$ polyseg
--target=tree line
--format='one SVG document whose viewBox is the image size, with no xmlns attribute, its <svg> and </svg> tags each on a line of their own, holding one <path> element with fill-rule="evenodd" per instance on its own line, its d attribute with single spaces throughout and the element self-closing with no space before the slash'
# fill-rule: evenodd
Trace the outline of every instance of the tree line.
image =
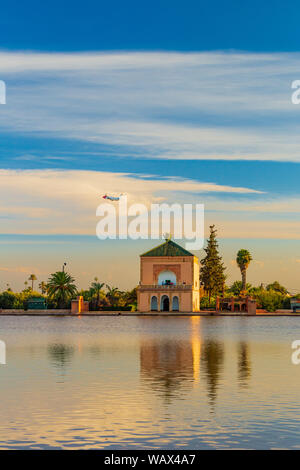
<svg viewBox="0 0 300 470">
<path fill-rule="evenodd" d="M 252 254 L 246 249 L 241 249 L 237 252 L 236 259 L 236 263 L 241 273 L 241 281 L 236 281 L 230 286 L 226 286 L 226 268 L 219 252 L 219 248 L 217 240 L 217 231 L 214 225 L 210 225 L 210 234 L 204 249 L 206 256 L 201 260 L 200 279 L 200 283 L 204 294 L 201 298 L 201 308 L 215 308 L 216 296 L 234 297 L 249 295 L 256 299 L 257 307 L 272 311 L 282 308 L 290 308 L 290 296 L 286 288 L 276 281 L 265 286 L 261 284 L 255 287 L 248 283 L 246 279 L 247 270 L 252 260 Z"/>
<path fill-rule="evenodd" d="M 68 273 L 64 271 L 59 271 L 54 273 L 49 277 L 48 282 L 40 281 L 39 288 L 41 293 L 34 290 L 34 282 L 38 279 L 33 273 L 28 277 L 31 282 L 31 286 L 27 286 L 28 282 L 26 280 L 23 292 L 15 293 L 8 285 L 6 290 L 0 294 L 0 308 L 5 309 L 26 309 L 28 300 L 32 298 L 45 298 L 48 308 L 68 309 L 71 305 L 71 300 L 76 298 L 79 295 L 83 296 L 83 299 L 89 302 L 90 310 L 113 310 L 115 309 L 136 311 L 137 307 L 137 288 L 127 291 L 122 291 L 117 288 L 101 282 L 95 277 L 89 288 L 85 290 L 78 290 L 75 284 L 75 279 Z"/>
<path fill-rule="evenodd" d="M 25 289 L 19 293 L 14 293 L 8 285 L 5 291 L 0 294 L 0 308 L 7 309 L 26 309 L 29 297 L 41 297 L 45 298 L 48 308 L 54 308 L 65 309 L 70 308 L 71 302 L 77 295 L 81 295 L 85 301 L 88 301 L 90 310 L 137 310 L 137 287 L 127 291 L 123 291 L 99 281 L 96 276 L 87 290 L 78 290 L 73 277 L 63 270 L 52 273 L 47 282 L 43 281 L 39 283 L 40 294 L 34 290 L 34 284 L 37 280 L 36 274 L 31 274 L 25 282 Z M 241 274 L 241 281 L 236 281 L 230 286 L 226 285 L 226 268 L 219 252 L 219 247 L 217 239 L 217 231 L 214 225 L 211 225 L 209 238 L 204 249 L 205 256 L 201 261 L 200 276 L 201 294 L 201 301 L 200 305 L 202 309 L 215 307 L 216 296 L 242 296 L 249 295 L 256 299 L 258 308 L 262 308 L 272 311 L 282 308 L 290 308 L 290 296 L 287 289 L 276 281 L 266 286 L 262 284 L 258 286 L 253 286 L 246 281 L 247 270 L 252 260 L 252 254 L 246 249 L 240 249 L 236 256 L 236 262 Z M 31 285 L 27 286 L 29 280 Z"/>
</svg>

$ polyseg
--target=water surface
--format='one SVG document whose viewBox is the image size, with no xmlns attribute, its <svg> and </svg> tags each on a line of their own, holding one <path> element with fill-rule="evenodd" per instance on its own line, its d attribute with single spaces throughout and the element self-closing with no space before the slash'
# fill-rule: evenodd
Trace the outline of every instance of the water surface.
<svg viewBox="0 0 300 470">
<path fill-rule="evenodd" d="M 300 338 L 300 319 L 296 317 L 236 317 L 118 317 L 64 317 L 0 317 L 0 339 L 7 343 L 7 365 L 0 365 L 0 449 L 48 448 L 81 449 L 119 449 L 144 448 L 148 449 L 275 448 L 300 448 L 300 367 L 291 363 L 291 342 Z"/>
</svg>

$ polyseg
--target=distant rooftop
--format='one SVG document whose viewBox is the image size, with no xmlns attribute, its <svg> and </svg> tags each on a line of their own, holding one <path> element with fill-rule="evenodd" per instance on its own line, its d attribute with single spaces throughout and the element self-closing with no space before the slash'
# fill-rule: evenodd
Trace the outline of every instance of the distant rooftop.
<svg viewBox="0 0 300 470">
<path fill-rule="evenodd" d="M 172 257 L 181 256 L 194 256 L 192 253 L 186 250 L 182 247 L 170 239 L 167 239 L 165 242 L 141 255 L 143 257 L 155 257 L 164 256 L 168 257 L 168 256 Z"/>
</svg>

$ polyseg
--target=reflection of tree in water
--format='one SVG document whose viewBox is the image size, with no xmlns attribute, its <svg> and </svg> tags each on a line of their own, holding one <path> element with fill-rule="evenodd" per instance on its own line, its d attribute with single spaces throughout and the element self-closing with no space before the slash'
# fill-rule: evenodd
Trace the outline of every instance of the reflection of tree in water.
<svg viewBox="0 0 300 470">
<path fill-rule="evenodd" d="M 72 346 L 61 343 L 53 343 L 55 344 L 50 344 L 48 347 L 48 353 L 52 364 L 56 367 L 60 369 L 64 369 L 71 363 L 71 359 L 74 354 L 74 349 Z"/>
<path fill-rule="evenodd" d="M 156 391 L 163 395 L 168 403 L 172 397 L 178 397 L 184 386 L 189 388 L 193 380 L 193 357 L 191 343 L 188 341 L 177 342 L 173 340 L 154 340 L 141 341 L 140 352 L 141 379 L 152 387 Z"/>
<path fill-rule="evenodd" d="M 89 353 L 92 358 L 99 358 L 99 356 L 101 356 L 103 351 L 101 347 L 98 345 L 96 344 L 89 346 L 88 351 Z"/>
<path fill-rule="evenodd" d="M 220 375 L 223 369 L 224 357 L 224 346 L 221 342 L 214 340 L 209 339 L 204 341 L 202 350 L 201 355 L 201 362 L 203 363 L 205 376 L 207 381 L 208 393 L 209 398 L 212 404 L 216 401 L 218 385 L 220 379 Z"/>
<path fill-rule="evenodd" d="M 249 380 L 251 376 L 251 364 L 250 359 L 249 348 L 247 343 L 243 341 L 241 341 L 238 345 L 238 378 L 239 384 L 243 387 L 247 387 L 248 385 Z"/>
</svg>

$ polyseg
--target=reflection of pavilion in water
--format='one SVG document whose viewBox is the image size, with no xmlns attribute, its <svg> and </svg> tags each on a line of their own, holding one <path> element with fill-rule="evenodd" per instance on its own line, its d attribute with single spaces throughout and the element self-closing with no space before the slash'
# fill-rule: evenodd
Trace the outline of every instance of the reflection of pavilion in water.
<svg viewBox="0 0 300 470">
<path fill-rule="evenodd" d="M 166 398 L 177 395 L 181 391 L 189 389 L 199 381 L 200 373 L 201 341 L 199 331 L 199 327 L 200 317 L 191 317 L 191 335 L 190 339 L 181 340 L 171 339 L 161 339 L 157 338 L 145 340 L 141 342 L 140 352 L 141 378 L 147 381 L 153 389 L 162 393 Z"/>
<path fill-rule="evenodd" d="M 182 393 L 187 392 L 200 381 L 200 369 L 201 371 L 201 379 L 205 380 L 208 397 L 211 404 L 214 405 L 216 400 L 223 372 L 225 355 L 223 342 L 209 337 L 200 338 L 199 334 L 193 333 L 190 340 L 182 341 L 177 341 L 173 339 L 149 339 L 141 341 L 140 352 L 141 379 L 150 386 L 154 390 L 162 395 L 167 399 L 179 397 Z M 251 375 L 251 367 L 248 346 L 246 342 L 238 342 L 237 358 L 238 374 L 237 379 L 240 386 L 247 386 L 249 380 Z"/>
<path fill-rule="evenodd" d="M 161 393 L 167 398 L 178 395 L 183 388 L 191 388 L 193 379 L 193 361 L 192 350 L 190 342 L 177 342 L 173 340 L 154 339 L 152 340 L 142 340 L 140 349 L 141 378 L 149 383 L 154 390 Z"/>
<path fill-rule="evenodd" d="M 249 344 L 245 341 L 240 341 L 238 345 L 238 375 L 239 385 L 243 387 L 247 387 L 251 376 L 251 368 L 250 355 L 248 345 Z"/>
<path fill-rule="evenodd" d="M 224 363 L 224 346 L 222 342 L 211 339 L 204 342 L 203 349 L 202 362 L 204 366 L 204 370 L 205 376 L 207 383 L 208 396 L 212 404 L 215 402 L 217 395 L 218 388 Z"/>
</svg>

